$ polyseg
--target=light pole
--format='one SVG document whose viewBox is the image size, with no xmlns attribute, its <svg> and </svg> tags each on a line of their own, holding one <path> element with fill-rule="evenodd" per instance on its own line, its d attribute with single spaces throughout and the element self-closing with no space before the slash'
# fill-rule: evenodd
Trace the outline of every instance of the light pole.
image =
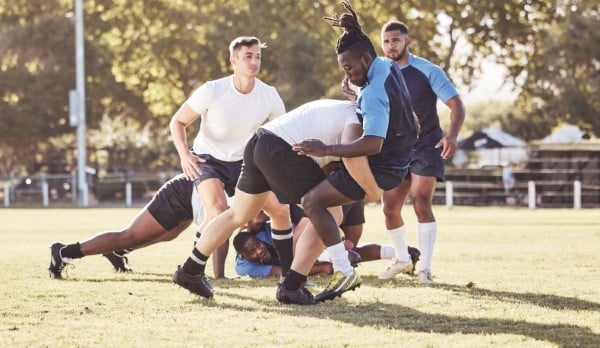
<svg viewBox="0 0 600 348">
<path fill-rule="evenodd" d="M 88 207 L 88 188 L 86 174 L 86 164 L 87 160 L 86 147 L 86 114 L 85 91 L 85 66 L 84 43 L 84 27 L 83 4 L 83 0 L 75 0 L 75 50 L 76 72 L 76 87 L 77 111 L 78 115 L 77 120 L 77 169 L 78 205 L 81 207 Z"/>
</svg>

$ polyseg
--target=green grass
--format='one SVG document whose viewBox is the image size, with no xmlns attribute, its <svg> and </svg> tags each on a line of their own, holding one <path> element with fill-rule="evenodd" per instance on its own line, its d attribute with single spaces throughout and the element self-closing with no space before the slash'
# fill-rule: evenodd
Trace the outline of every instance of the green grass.
<svg viewBox="0 0 600 348">
<path fill-rule="evenodd" d="M 194 296 L 170 283 L 175 266 L 184 261 L 191 250 L 193 228 L 188 229 L 177 239 L 130 253 L 130 264 L 137 273 L 130 275 L 117 274 L 103 257 L 93 256 L 76 261 L 66 280 L 59 281 L 48 278 L 49 244 L 56 239 L 68 242 L 82 241 L 100 231 L 118 228 L 128 223 L 139 209 L 0 209 L 0 347 L 62 346 L 241 347 L 253 346 L 280 347 L 296 346 L 339 347 L 379 346 L 450 347 L 524 346 L 533 347 L 573 346 L 600 347 L 600 219 L 598 210 L 538 210 L 499 208 L 435 207 L 439 228 L 433 266 L 435 287 L 420 286 L 414 277 L 402 276 L 392 281 L 379 281 L 376 275 L 388 265 L 385 261 L 366 262 L 357 268 L 363 279 L 362 287 L 333 301 L 310 307 L 280 305 L 274 300 L 276 279 L 251 280 L 247 278 L 212 282 L 218 291 L 214 299 L 209 301 Z M 387 242 L 380 207 L 367 207 L 367 225 L 362 241 Z M 410 206 L 405 211 L 410 245 L 416 245 L 414 215 Z M 327 281 L 327 277 L 313 277 L 318 292 Z M 229 257 L 227 275 L 233 275 L 233 260 Z"/>
</svg>

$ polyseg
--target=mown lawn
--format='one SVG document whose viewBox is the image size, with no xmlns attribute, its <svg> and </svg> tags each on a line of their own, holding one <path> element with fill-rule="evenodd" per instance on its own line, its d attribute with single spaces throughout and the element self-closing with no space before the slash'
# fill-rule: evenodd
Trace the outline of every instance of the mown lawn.
<svg viewBox="0 0 600 348">
<path fill-rule="evenodd" d="M 176 240 L 130 253 L 130 262 L 135 274 L 116 274 L 105 258 L 94 256 L 75 261 L 65 280 L 59 281 L 48 278 L 49 244 L 56 240 L 71 242 L 83 240 L 95 233 L 127 225 L 139 208 L 67 209 L 0 209 L 0 347 L 62 346 L 105 347 L 115 346 L 230 347 L 262 346 L 269 347 L 343 347 L 376 346 L 453 347 L 522 346 L 534 347 L 571 346 L 599 347 L 600 343 L 600 216 L 599 210 L 483 208 L 459 207 L 435 207 L 435 213 L 440 224 L 433 267 L 435 286 L 421 286 L 414 277 L 402 276 L 392 281 L 380 281 L 376 275 L 388 265 L 384 260 L 361 264 L 357 269 L 363 279 L 362 287 L 333 301 L 309 307 L 281 305 L 275 301 L 275 279 L 239 279 L 213 281 L 218 293 L 211 301 L 196 297 L 171 283 L 171 274 L 190 254 L 193 229 L 188 229 Z M 387 242 L 380 206 L 368 206 L 364 242 Z M 405 212 L 411 245 L 416 245 L 414 219 L 410 205 Z M 327 277 L 312 277 L 318 292 L 327 282 Z M 233 276 L 233 259 L 230 255 L 227 274 Z"/>
</svg>

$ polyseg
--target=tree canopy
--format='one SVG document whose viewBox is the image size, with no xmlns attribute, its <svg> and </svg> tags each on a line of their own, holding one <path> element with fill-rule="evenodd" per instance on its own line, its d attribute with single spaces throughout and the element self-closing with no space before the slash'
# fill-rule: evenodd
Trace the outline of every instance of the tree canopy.
<svg viewBox="0 0 600 348">
<path fill-rule="evenodd" d="M 344 11 L 338 0 L 233 0 L 220 2 L 157 0 L 134 2 L 123 0 L 88 0 L 84 2 L 87 119 L 89 132 L 96 146 L 135 149 L 138 156 L 131 156 L 129 166 L 149 169 L 176 166 L 176 154 L 169 141 L 167 126 L 170 117 L 190 93 L 204 82 L 230 73 L 227 45 L 235 36 L 256 35 L 266 42 L 260 79 L 277 87 L 288 109 L 310 100 L 327 97 L 341 98 L 339 85 L 344 74 L 337 64 L 334 46 L 340 32 L 323 21 L 323 16 Z M 364 29 L 378 48 L 380 26 L 389 19 L 398 19 L 406 22 L 415 41 L 412 52 L 440 65 L 454 81 L 467 85 L 478 79 L 481 59 L 491 56 L 510 71 L 506 78 L 520 89 L 519 98 L 501 123 L 513 125 L 517 135 L 526 139 L 541 138 L 558 122 L 572 122 L 596 134 L 600 134 L 600 11 L 598 3 L 590 0 L 521 0 L 468 2 L 463 0 L 427 1 L 365 1 L 353 1 Z M 68 123 L 68 91 L 75 87 L 73 5 L 72 0 L 0 0 L 0 174 L 24 168 L 31 171 L 41 159 L 31 156 L 48 147 L 73 147 L 73 130 Z M 131 136 L 115 136 L 121 129 L 135 129 Z M 476 116 L 467 109 L 467 118 Z"/>
</svg>

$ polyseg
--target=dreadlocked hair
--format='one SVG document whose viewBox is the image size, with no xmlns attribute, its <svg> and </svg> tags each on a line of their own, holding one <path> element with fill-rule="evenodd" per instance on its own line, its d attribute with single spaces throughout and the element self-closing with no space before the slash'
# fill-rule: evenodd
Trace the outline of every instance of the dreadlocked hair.
<svg viewBox="0 0 600 348">
<path fill-rule="evenodd" d="M 331 26 L 344 28 L 344 32 L 339 37 L 336 44 L 336 53 L 339 54 L 349 50 L 355 50 L 361 52 L 367 52 L 373 57 L 377 56 L 374 46 L 368 36 L 363 32 L 356 13 L 349 1 L 343 0 L 342 3 L 348 12 L 341 15 L 335 14 L 331 17 L 324 17 L 324 20 L 331 22 Z"/>
</svg>

